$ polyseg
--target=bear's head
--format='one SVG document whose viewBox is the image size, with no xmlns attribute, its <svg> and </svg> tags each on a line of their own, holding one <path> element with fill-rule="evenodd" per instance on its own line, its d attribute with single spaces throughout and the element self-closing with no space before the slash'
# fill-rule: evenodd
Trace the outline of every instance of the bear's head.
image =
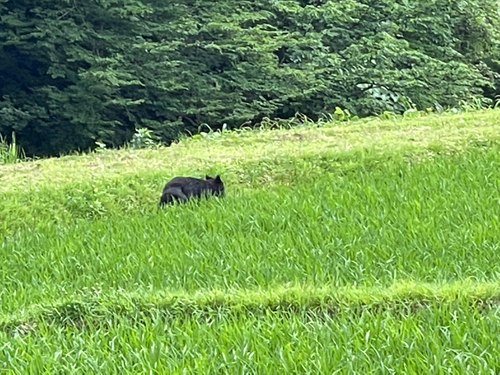
<svg viewBox="0 0 500 375">
<path fill-rule="evenodd" d="M 207 175 L 206 174 L 205 179 L 209 185 L 214 195 L 219 196 L 224 196 L 225 194 L 225 190 L 224 185 L 220 177 L 220 174 L 215 177 L 211 177 Z"/>
</svg>

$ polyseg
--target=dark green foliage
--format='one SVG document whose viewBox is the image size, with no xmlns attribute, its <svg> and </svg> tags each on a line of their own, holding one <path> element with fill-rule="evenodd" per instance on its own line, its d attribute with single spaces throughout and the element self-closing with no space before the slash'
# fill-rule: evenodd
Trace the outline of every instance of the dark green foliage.
<svg viewBox="0 0 500 375">
<path fill-rule="evenodd" d="M 374 0 L 312 1 L 300 0 L 214 1 L 192 0 L 165 1 L 145 0 L 90 0 L 83 3 L 66 0 L 0 0 L 0 134 L 8 135 L 14 130 L 27 154 L 52 154 L 92 148 L 100 141 L 112 146 L 122 145 L 131 138 L 136 128 L 147 127 L 168 143 L 182 133 L 194 133 L 204 122 L 216 128 L 226 123 L 231 127 L 259 122 L 264 116 L 287 118 L 300 111 L 313 119 L 340 106 L 357 115 L 377 114 L 387 110 L 401 112 L 412 107 L 454 106 L 474 96 L 494 98 L 500 94 L 500 20 L 497 0 L 472 0 L 466 1 L 430 0 L 415 2 L 403 0 Z"/>
</svg>

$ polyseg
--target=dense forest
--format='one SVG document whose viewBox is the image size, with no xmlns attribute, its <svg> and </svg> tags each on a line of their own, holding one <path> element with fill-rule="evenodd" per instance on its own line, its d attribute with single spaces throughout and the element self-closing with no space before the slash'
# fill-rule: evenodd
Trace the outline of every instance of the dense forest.
<svg viewBox="0 0 500 375">
<path fill-rule="evenodd" d="M 400 113 L 410 109 L 452 107 L 472 98 L 492 102 L 500 96 L 500 21 L 498 0 L 237 0 L 173 0 L 0 0 L 0 134 L 8 137 L 13 132 L 28 155 L 52 155 L 93 148 L 98 141 L 110 146 L 119 146 L 129 141 L 137 128 L 148 128 L 167 145 L 181 133 L 194 134 L 204 122 L 214 128 L 258 124 L 264 117 L 290 119 L 298 112 L 315 119 L 340 107 L 359 117 L 389 111 Z"/>
</svg>

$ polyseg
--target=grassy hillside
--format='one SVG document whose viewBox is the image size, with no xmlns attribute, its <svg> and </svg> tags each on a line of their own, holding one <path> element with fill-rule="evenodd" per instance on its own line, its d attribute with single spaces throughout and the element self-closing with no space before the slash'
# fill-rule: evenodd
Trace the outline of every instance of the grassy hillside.
<svg viewBox="0 0 500 375">
<path fill-rule="evenodd" d="M 442 373 L 490 372 L 500 365 L 500 291 L 500 110 L 455 114 L 446 114 L 391 120 L 374 119 L 282 130 L 239 131 L 187 139 L 166 149 L 108 151 L 0 166 L 0 346 L 0 369 L 14 373 L 243 373 L 274 373 L 281 371 L 300 373 Z M 158 209 L 156 205 L 164 183 L 174 175 L 201 175 L 221 173 L 226 184 L 227 198 Z"/>
</svg>

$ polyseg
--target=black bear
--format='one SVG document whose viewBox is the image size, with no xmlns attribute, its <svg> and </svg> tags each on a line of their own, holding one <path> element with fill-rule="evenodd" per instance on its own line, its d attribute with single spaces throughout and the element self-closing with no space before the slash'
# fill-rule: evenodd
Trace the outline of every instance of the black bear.
<svg viewBox="0 0 500 375">
<path fill-rule="evenodd" d="M 209 195 L 220 196 L 224 196 L 224 185 L 219 175 L 214 178 L 206 175 L 205 180 L 191 177 L 175 177 L 166 184 L 164 188 L 159 202 L 159 206 L 163 206 L 165 204 L 185 202 L 189 200 L 191 197 L 200 198 L 203 196 L 208 197 Z"/>
</svg>

